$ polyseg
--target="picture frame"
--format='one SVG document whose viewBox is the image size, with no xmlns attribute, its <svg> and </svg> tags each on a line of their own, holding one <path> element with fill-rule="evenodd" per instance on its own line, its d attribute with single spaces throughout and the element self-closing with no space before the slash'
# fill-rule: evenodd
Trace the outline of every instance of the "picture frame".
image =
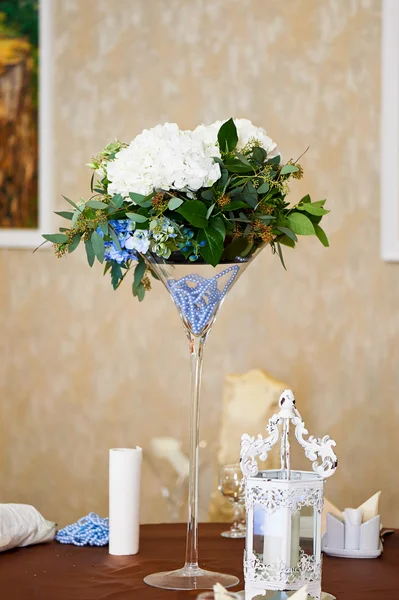
<svg viewBox="0 0 399 600">
<path fill-rule="evenodd" d="M 41 234 L 50 230 L 52 221 L 51 214 L 52 175 L 53 171 L 52 150 L 52 63 L 53 58 L 52 47 L 52 0 L 40 0 L 39 5 L 39 58 L 38 119 L 38 223 L 36 228 L 0 228 L 0 248 L 37 248 L 43 241 Z"/>
<path fill-rule="evenodd" d="M 381 69 L 382 85 L 381 108 L 381 247 L 381 256 L 384 261 L 399 261 L 399 4 L 398 0 L 383 0 L 382 7 L 382 54 Z"/>
</svg>

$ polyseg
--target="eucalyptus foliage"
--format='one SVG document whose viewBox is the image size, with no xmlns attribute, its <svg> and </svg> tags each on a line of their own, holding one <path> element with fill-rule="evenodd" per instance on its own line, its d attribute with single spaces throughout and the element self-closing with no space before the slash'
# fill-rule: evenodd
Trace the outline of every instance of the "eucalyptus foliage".
<svg viewBox="0 0 399 600">
<path fill-rule="evenodd" d="M 282 246 L 296 247 L 298 236 L 315 235 L 324 246 L 328 246 L 327 237 L 319 223 L 329 211 L 324 208 L 325 200 L 313 202 L 308 194 L 297 203 L 291 206 L 286 198 L 289 191 L 290 178 L 302 178 L 303 171 L 297 160 L 281 165 L 281 155 L 268 157 L 267 151 L 253 138 L 242 149 L 237 150 L 238 139 L 237 128 L 232 118 L 220 126 L 217 136 L 219 155 L 212 158 L 220 166 L 220 177 L 209 187 L 201 187 L 193 193 L 176 189 L 152 189 L 148 195 L 131 192 L 125 195 L 110 193 L 107 175 L 107 167 L 127 145 L 120 142 L 110 143 L 88 166 L 94 171 L 91 182 L 92 195 L 89 199 L 76 202 L 64 197 L 72 209 L 55 213 L 68 221 L 68 227 L 60 227 L 58 233 L 44 235 L 45 240 L 53 243 L 58 257 L 72 252 L 82 243 L 85 247 L 88 264 L 92 267 L 95 261 L 105 264 L 104 273 L 109 272 L 114 290 L 118 287 L 130 269 L 134 266 L 133 293 L 141 301 L 150 285 L 148 275 L 151 269 L 145 258 L 149 251 L 167 260 L 202 261 L 214 266 L 248 258 L 264 244 L 269 244 L 273 253 L 278 255 L 285 269 Z"/>
</svg>

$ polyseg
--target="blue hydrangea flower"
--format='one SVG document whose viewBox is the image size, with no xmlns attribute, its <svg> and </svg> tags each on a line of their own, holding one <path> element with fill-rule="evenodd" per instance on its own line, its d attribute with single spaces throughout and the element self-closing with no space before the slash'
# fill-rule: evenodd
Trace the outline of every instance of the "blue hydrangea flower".
<svg viewBox="0 0 399 600">
<path fill-rule="evenodd" d="M 129 243 L 127 248 L 125 243 L 134 235 L 138 233 L 134 231 L 134 223 L 128 219 L 123 219 L 119 220 L 113 220 L 109 221 L 109 225 L 113 228 L 120 244 L 120 249 L 116 247 L 115 243 L 112 241 L 106 241 L 104 244 L 105 251 L 104 256 L 105 261 L 114 261 L 120 264 L 125 263 L 130 260 L 137 260 L 137 255 L 135 250 L 140 250 L 140 248 L 136 246 L 131 248 Z M 104 239 L 104 234 L 99 227 L 97 231 Z"/>
</svg>

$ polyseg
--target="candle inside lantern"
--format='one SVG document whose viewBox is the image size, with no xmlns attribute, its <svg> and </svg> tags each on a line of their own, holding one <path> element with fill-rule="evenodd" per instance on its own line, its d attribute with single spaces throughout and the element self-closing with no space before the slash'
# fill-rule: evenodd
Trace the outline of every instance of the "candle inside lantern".
<svg viewBox="0 0 399 600">
<path fill-rule="evenodd" d="M 263 564 L 271 564 L 277 561 L 283 561 L 287 567 L 295 567 L 299 559 L 300 537 L 300 515 L 299 511 L 292 514 L 288 508 L 280 508 L 271 514 L 265 513 L 264 518 L 263 533 L 264 537 L 263 550 Z"/>
</svg>

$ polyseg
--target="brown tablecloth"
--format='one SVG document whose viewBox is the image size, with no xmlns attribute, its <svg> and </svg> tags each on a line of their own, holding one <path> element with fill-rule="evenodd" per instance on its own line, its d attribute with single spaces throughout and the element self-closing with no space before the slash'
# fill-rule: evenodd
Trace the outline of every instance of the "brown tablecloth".
<svg viewBox="0 0 399 600">
<path fill-rule="evenodd" d="M 107 548 L 78 547 L 54 543 L 9 551 L 0 555 L 0 600 L 171 600 L 194 599 L 198 592 L 181 592 L 167 591 L 149 587 L 143 583 L 143 577 L 149 573 L 181 567 L 184 555 L 185 535 L 185 525 L 162 525 L 141 526 L 140 554 L 130 557 L 109 557 Z M 342 559 L 325 556 L 323 568 L 323 589 L 336 595 L 339 600 L 399 600 L 399 531 L 386 539 L 384 553 L 380 558 L 371 560 Z M 200 564 L 206 568 L 236 575 L 241 579 L 241 585 L 235 589 L 243 589 L 242 559 L 244 540 L 233 540 L 220 537 L 220 533 L 227 525 L 203 524 L 200 528 Z"/>
</svg>

